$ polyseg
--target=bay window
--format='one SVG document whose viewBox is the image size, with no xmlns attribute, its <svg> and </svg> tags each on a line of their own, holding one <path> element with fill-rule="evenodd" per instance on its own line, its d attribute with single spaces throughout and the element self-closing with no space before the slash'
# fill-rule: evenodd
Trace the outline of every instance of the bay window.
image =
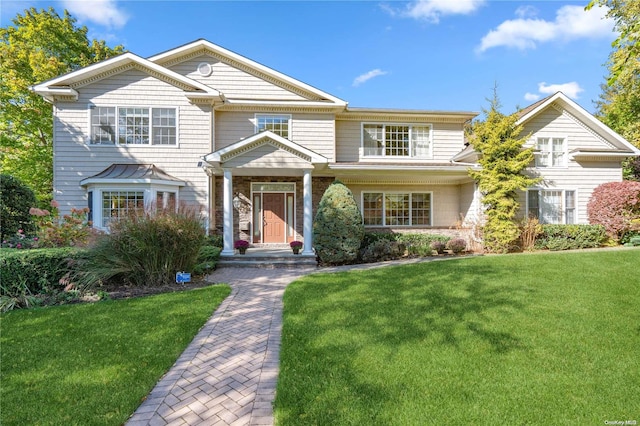
<svg viewBox="0 0 640 426">
<path fill-rule="evenodd" d="M 425 125 L 382 124 L 372 123 L 366 123 L 362 125 L 362 150 L 363 156 L 402 157 L 410 157 L 427 158 L 431 157 L 431 125 Z"/>
<path fill-rule="evenodd" d="M 431 226 L 431 193 L 364 192 L 362 195 L 362 207 L 364 226 Z"/>
</svg>

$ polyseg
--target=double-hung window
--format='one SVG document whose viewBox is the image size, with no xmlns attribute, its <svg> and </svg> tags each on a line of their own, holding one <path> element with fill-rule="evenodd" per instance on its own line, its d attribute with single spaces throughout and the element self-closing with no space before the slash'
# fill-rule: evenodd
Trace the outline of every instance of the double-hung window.
<svg viewBox="0 0 640 426">
<path fill-rule="evenodd" d="M 289 139 L 291 115 L 283 115 L 263 114 L 261 115 L 256 115 L 256 133 L 266 130 L 268 130 L 284 138 Z"/>
<path fill-rule="evenodd" d="M 527 191 L 527 207 L 529 217 L 537 218 L 542 224 L 572 224 L 576 223 L 576 190 L 539 190 L 535 189 Z"/>
<path fill-rule="evenodd" d="M 91 111 L 91 144 L 113 145 L 117 144 L 124 145 L 177 145 L 177 113 L 175 108 L 117 107 L 93 107 Z"/>
<path fill-rule="evenodd" d="M 364 226 L 431 226 L 431 193 L 363 192 L 363 202 L 362 207 Z"/>
<path fill-rule="evenodd" d="M 427 158 L 431 157 L 431 125 L 425 125 L 382 124 L 372 123 L 366 123 L 362 125 L 362 148 L 363 156 L 402 157 L 410 157 Z"/>
<path fill-rule="evenodd" d="M 539 137 L 536 141 L 536 167 L 564 167 L 566 164 L 566 149 L 565 138 L 552 137 Z"/>
</svg>

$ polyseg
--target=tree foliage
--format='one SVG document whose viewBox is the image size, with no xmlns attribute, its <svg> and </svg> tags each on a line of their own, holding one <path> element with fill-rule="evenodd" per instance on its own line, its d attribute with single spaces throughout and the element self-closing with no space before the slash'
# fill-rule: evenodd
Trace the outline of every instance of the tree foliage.
<svg viewBox="0 0 640 426">
<path fill-rule="evenodd" d="M 621 182 L 611 182 L 600 185 L 593 192 L 587 207 L 588 216 L 590 223 L 602 225 L 610 236 L 617 240 L 622 239 L 627 232 L 640 231 L 640 182 L 626 181 Z"/>
<path fill-rule="evenodd" d="M 364 237 L 364 228 L 361 214 L 352 193 L 345 185 L 338 181 L 334 181 L 327 189 L 320 201 L 313 226 L 314 247 L 321 262 L 327 264 L 344 264 L 353 263 L 357 258 L 359 249 Z"/>
<path fill-rule="evenodd" d="M 33 191 L 18 179 L 10 175 L 4 174 L 0 174 L 0 241 L 15 234 L 21 229 L 23 230 L 23 235 L 32 233 L 35 229 L 29 210 L 36 204 L 36 199 Z"/>
<path fill-rule="evenodd" d="M 61 18 L 53 8 L 38 10 L 31 8 L 16 16 L 9 26 L 0 28 L 0 124 L 0 163 L 4 172 L 16 176 L 33 189 L 41 203 L 45 205 L 51 195 L 53 168 L 52 131 L 53 127 L 52 106 L 28 88 L 33 85 L 124 52 L 123 46 L 109 48 L 104 41 L 88 40 L 86 27 L 76 27 L 76 21 L 66 10 Z"/>
<path fill-rule="evenodd" d="M 533 148 L 524 149 L 525 138 L 521 138 L 522 126 L 516 126 L 518 117 L 514 115 L 506 116 L 499 112 L 499 102 L 495 92 L 490 109 L 484 111 L 486 117 L 484 121 L 475 121 L 468 130 L 468 139 L 480 157 L 479 162 L 481 169 L 473 169 L 469 171 L 471 177 L 477 181 L 482 194 L 485 207 L 485 223 L 483 227 L 484 246 L 488 251 L 502 253 L 509 251 L 515 245 L 520 233 L 519 227 L 515 220 L 520 206 L 518 199 L 521 191 L 537 183 L 539 179 L 525 175 L 524 171 L 534 159 Z"/>
<path fill-rule="evenodd" d="M 596 103 L 598 117 L 606 124 L 640 149 L 640 18 L 640 2 L 623 0 L 592 0 L 587 7 L 602 6 L 609 8 L 607 16 L 615 21 L 615 29 L 620 35 L 612 44 L 612 48 L 607 65 L 609 72 L 606 85 L 602 85 L 602 94 Z M 625 179 L 640 180 L 640 167 L 631 159 L 625 162 Z"/>
</svg>

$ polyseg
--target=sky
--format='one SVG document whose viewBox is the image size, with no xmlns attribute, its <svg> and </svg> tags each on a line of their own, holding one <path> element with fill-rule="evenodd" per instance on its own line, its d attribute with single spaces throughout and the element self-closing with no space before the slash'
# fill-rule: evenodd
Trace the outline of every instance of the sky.
<svg viewBox="0 0 640 426">
<path fill-rule="evenodd" d="M 344 100 L 352 107 L 387 108 L 480 112 L 489 108 L 495 89 L 504 113 L 511 113 L 560 90 L 592 113 L 607 74 L 606 64 L 615 36 L 613 21 L 605 17 L 606 9 L 597 7 L 585 12 L 587 1 L 543 0 L 521 0 L 313 1 L 212 1 L 97 0 L 21 1 L 0 0 L 0 21 L 3 27 L 9 26 L 16 15 L 31 7 L 39 9 L 53 7 L 61 16 L 65 8 L 82 25 L 88 27 L 88 37 L 106 41 L 109 46 L 123 45 L 128 51 L 146 58 L 202 38 Z"/>
</svg>

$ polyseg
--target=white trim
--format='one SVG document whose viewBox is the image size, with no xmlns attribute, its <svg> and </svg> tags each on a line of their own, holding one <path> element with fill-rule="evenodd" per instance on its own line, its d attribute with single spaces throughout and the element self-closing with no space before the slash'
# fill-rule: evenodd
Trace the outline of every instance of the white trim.
<svg viewBox="0 0 640 426">
<path fill-rule="evenodd" d="M 578 204 L 579 192 L 577 188 L 570 188 L 562 187 L 558 188 L 554 187 L 532 187 L 525 190 L 525 217 L 529 217 L 529 192 L 534 191 L 539 192 L 538 196 L 540 201 L 540 192 L 546 192 L 557 191 L 561 192 L 562 221 L 559 223 L 551 223 L 554 224 L 559 224 L 566 225 L 566 191 L 574 191 L 574 220 L 573 224 L 578 224 L 579 210 Z M 539 204 L 537 215 L 539 220 L 541 215 L 540 206 Z"/>
<path fill-rule="evenodd" d="M 287 194 L 293 194 L 293 223 L 291 229 L 291 236 L 295 239 L 297 231 L 297 187 L 296 182 L 251 182 L 250 188 L 251 214 L 252 222 L 254 222 L 255 216 L 254 206 L 253 203 L 255 194 L 260 194 L 260 217 L 262 220 L 264 208 L 264 201 L 263 194 L 283 194 L 284 196 L 283 204 L 285 217 L 283 222 L 286 229 L 289 227 L 287 204 Z M 254 190 L 254 185 L 261 185 L 264 184 L 293 184 L 293 190 L 268 190 L 264 191 L 260 190 Z M 264 243 L 264 225 L 261 223 L 259 228 L 260 232 L 260 243 Z M 251 242 L 255 244 L 254 237 L 255 223 L 253 223 L 251 231 Z M 280 243 L 287 243 L 287 241 L 289 230 L 285 229 L 284 240 Z"/>
<path fill-rule="evenodd" d="M 414 123 L 399 122 L 388 122 L 367 121 L 359 123 L 361 132 L 360 137 L 359 161 L 374 160 L 397 160 L 402 161 L 413 160 L 428 160 L 433 159 L 433 123 L 413 122 Z M 384 136 L 386 126 L 404 126 L 408 127 L 409 133 L 409 148 L 408 146 L 409 156 L 390 155 L 386 155 L 384 146 L 382 155 L 365 155 L 364 150 L 364 142 L 365 132 L 364 127 L 367 125 L 383 126 L 383 138 Z M 413 131 L 413 127 L 425 127 L 429 129 L 429 151 L 427 156 L 417 156 L 413 155 L 414 150 Z"/>
<path fill-rule="evenodd" d="M 553 133 L 549 134 L 539 133 L 532 136 L 533 140 L 535 162 L 533 166 L 537 169 L 549 170 L 550 169 L 567 169 L 569 166 L 569 157 L 568 152 L 569 140 L 569 136 L 561 136 Z M 539 139 L 548 139 L 549 145 L 549 151 L 546 152 L 548 156 L 549 165 L 545 166 L 538 165 L 538 159 L 542 156 L 543 152 L 538 149 L 538 143 Z M 553 165 L 553 143 L 554 139 L 562 139 L 563 143 L 561 165 Z"/>
<path fill-rule="evenodd" d="M 432 228 L 433 226 L 434 200 L 433 191 L 420 191 L 412 190 L 406 191 L 398 190 L 390 191 L 386 190 L 364 189 L 360 193 L 360 208 L 362 215 L 363 223 L 366 228 L 374 228 L 378 227 L 389 228 L 405 228 L 409 229 L 414 228 Z M 394 194 L 409 195 L 409 221 L 412 222 L 408 225 L 392 225 L 386 223 L 386 205 L 385 198 L 387 194 Z M 365 212 L 364 205 L 364 194 L 382 194 L 383 199 L 382 210 L 382 224 L 364 224 L 364 216 Z M 429 194 L 429 224 L 413 224 L 413 217 L 412 198 L 413 194 Z"/>
<path fill-rule="evenodd" d="M 259 117 L 287 118 L 287 132 L 289 137 L 285 139 L 291 139 L 292 129 L 292 114 L 265 113 L 254 113 L 254 128 L 256 134 L 261 132 L 258 126 Z"/>
</svg>

